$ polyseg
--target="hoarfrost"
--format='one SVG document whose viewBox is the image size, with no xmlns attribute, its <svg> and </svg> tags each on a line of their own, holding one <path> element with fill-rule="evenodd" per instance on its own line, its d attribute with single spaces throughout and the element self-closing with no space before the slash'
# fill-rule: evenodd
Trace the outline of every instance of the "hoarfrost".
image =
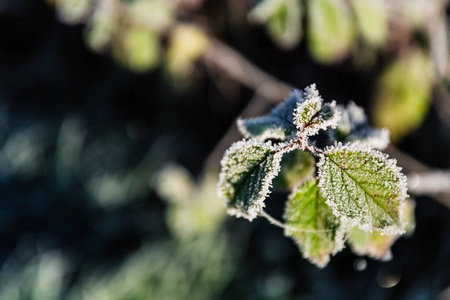
<svg viewBox="0 0 450 300">
<path fill-rule="evenodd" d="M 330 261 L 330 255 L 334 255 L 344 248 L 345 227 L 341 225 L 339 218 L 334 215 L 330 207 L 324 202 L 327 200 L 322 197 L 316 179 L 311 179 L 294 189 L 290 196 L 285 208 L 284 218 L 286 221 L 285 235 L 292 237 L 298 246 L 304 258 L 308 259 L 319 267 L 324 267 Z M 289 228 L 299 228 L 299 230 L 294 231 Z"/>
<path fill-rule="evenodd" d="M 387 155 L 375 150 L 368 145 L 356 142 L 351 144 L 344 144 L 338 143 L 325 149 L 324 153 L 319 155 L 318 171 L 319 183 L 327 204 L 331 206 L 335 215 L 341 217 L 342 220 L 365 231 L 377 230 L 386 235 L 391 235 L 404 233 L 405 224 L 403 212 L 407 197 L 406 184 L 406 178 L 401 172 L 394 159 L 389 159 Z"/>
<path fill-rule="evenodd" d="M 306 88 L 305 87 L 304 102 L 296 104 L 298 105 L 294 112 L 294 123 L 297 129 L 297 136 L 303 140 L 305 146 L 308 137 L 315 135 L 321 130 L 324 130 L 330 127 L 335 129 L 340 118 L 340 113 L 336 108 L 336 103 L 334 100 L 330 103 L 323 104 L 323 100 L 316 88 L 315 84 L 313 84 Z"/>
<path fill-rule="evenodd" d="M 289 139 L 295 136 L 296 129 L 293 123 L 293 115 L 292 113 L 299 103 L 303 103 L 302 92 L 298 90 L 293 90 L 290 95 L 284 102 L 272 109 L 270 113 L 264 116 L 253 118 L 244 119 L 240 118 L 237 121 L 238 129 L 245 138 L 256 138 L 260 140 L 274 139 L 284 141 Z"/>
<path fill-rule="evenodd" d="M 264 142 L 254 139 L 244 140 L 235 143 L 226 151 L 221 163 L 222 169 L 218 186 L 218 194 L 220 198 L 224 200 L 228 213 L 237 217 L 242 217 L 246 218 L 250 221 L 257 217 L 258 213 L 265 207 L 264 200 L 270 193 L 273 178 L 277 175 L 280 169 L 280 164 L 283 153 L 278 147 L 273 146 L 271 142 Z"/>
<path fill-rule="evenodd" d="M 363 109 L 351 101 L 345 108 L 343 105 L 337 105 L 336 109 L 340 112 L 341 118 L 338 122 L 337 127 L 333 130 L 329 130 L 329 135 L 331 139 L 341 141 L 345 143 L 358 141 L 372 146 L 375 148 L 382 150 L 386 148 L 390 141 L 390 135 L 388 129 L 377 129 L 370 127 L 368 121 Z"/>
</svg>

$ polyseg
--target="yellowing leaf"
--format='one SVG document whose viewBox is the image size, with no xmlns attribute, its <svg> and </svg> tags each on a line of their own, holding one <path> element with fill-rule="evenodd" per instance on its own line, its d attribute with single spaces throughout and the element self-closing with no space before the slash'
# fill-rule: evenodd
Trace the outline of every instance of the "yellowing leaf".
<svg viewBox="0 0 450 300">
<path fill-rule="evenodd" d="M 173 30 L 171 37 L 167 57 L 167 66 L 171 75 L 176 78 L 185 78 L 190 75 L 194 62 L 202 56 L 208 49 L 210 42 L 206 34 L 196 27 L 188 25 L 179 25 Z"/>
<path fill-rule="evenodd" d="M 167 0 L 132 0 L 131 3 L 125 6 L 126 10 L 126 18 L 136 26 L 143 26 L 153 31 L 160 32 L 168 28 L 175 20 L 175 15 L 173 1 Z"/>
<path fill-rule="evenodd" d="M 159 38 L 156 33 L 142 27 L 130 28 L 124 35 L 122 40 L 117 41 L 118 43 L 114 49 L 114 54 L 121 63 L 133 70 L 139 72 L 145 72 L 154 68 L 158 65 L 160 56 L 160 49 Z"/>
<path fill-rule="evenodd" d="M 378 231 L 368 232 L 362 230 L 357 227 L 353 227 L 349 232 L 348 242 L 353 252 L 359 255 L 366 255 L 372 258 L 385 261 L 392 259 L 391 247 L 400 236 L 401 235 L 384 235 Z M 409 234 L 415 227 L 414 212 L 414 207 L 415 205 L 413 201 L 408 199 L 403 213 L 405 218 L 408 223 L 406 229 Z"/>
<path fill-rule="evenodd" d="M 395 61 L 384 71 L 378 84 L 378 91 L 375 100 L 373 112 L 375 125 L 378 127 L 387 127 L 391 133 L 391 137 L 393 141 L 398 141 L 421 124 L 425 117 L 428 111 L 430 94 L 432 85 L 434 78 L 430 60 L 421 50 L 415 50 L 401 57 Z"/>
</svg>

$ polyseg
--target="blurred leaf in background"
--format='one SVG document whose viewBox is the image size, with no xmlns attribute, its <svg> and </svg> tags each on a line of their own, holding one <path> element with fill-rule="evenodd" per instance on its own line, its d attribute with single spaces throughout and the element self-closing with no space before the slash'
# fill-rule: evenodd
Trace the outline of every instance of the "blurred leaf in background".
<svg viewBox="0 0 450 300">
<path fill-rule="evenodd" d="M 178 82 L 188 79 L 188 78 L 192 73 L 195 61 L 207 51 L 210 45 L 210 41 L 207 35 L 197 27 L 189 25 L 179 25 L 171 32 L 170 43 L 167 53 L 167 68 L 171 77 Z"/>
<path fill-rule="evenodd" d="M 361 230 L 357 227 L 353 227 L 348 232 L 349 239 L 347 241 L 353 251 L 359 255 L 366 255 L 374 259 L 378 259 L 386 261 L 391 260 L 393 256 L 391 251 L 391 247 L 400 236 L 401 235 L 384 235 L 377 231 L 373 231 L 372 233 Z M 407 235 L 411 235 L 413 233 L 415 226 L 415 219 L 414 214 L 415 202 L 408 198 L 403 213 L 407 222 L 406 231 Z"/>
<path fill-rule="evenodd" d="M 387 39 L 388 33 L 388 14 L 384 0 L 352 0 L 351 3 L 356 20 L 356 27 L 364 40 L 367 43 L 373 47 L 379 47 L 383 46 Z"/>
<path fill-rule="evenodd" d="M 171 166 L 167 166 L 161 171 L 157 190 L 160 196 L 169 203 L 166 216 L 166 221 L 169 228 L 174 236 L 179 239 L 191 239 L 201 235 L 209 235 L 217 232 L 225 219 L 226 215 L 223 202 L 217 196 L 217 184 L 219 177 L 217 173 L 207 170 L 197 185 L 186 170 L 180 166 L 176 165 Z"/>
<path fill-rule="evenodd" d="M 272 40 L 280 47 L 289 50 L 297 46 L 302 37 L 302 18 L 303 10 L 301 1 L 295 0 L 263 0 L 251 10 L 248 16 L 249 21 L 256 24 L 265 24 L 267 32 Z"/>
<path fill-rule="evenodd" d="M 430 103 L 431 89 L 434 82 L 434 75 L 431 62 L 428 56 L 421 49 L 414 49 L 407 53 L 399 57 L 390 64 L 383 72 L 378 82 L 377 91 L 372 111 L 375 126 L 380 127 L 387 127 L 391 133 L 391 138 L 393 142 L 398 141 L 420 125 L 424 119 L 428 111 Z"/>
<path fill-rule="evenodd" d="M 161 53 L 159 37 L 156 33 L 144 28 L 134 27 L 125 31 L 122 37 L 116 40 L 116 44 L 113 51 L 116 58 L 124 65 L 135 71 L 142 72 L 148 71 L 154 68 L 159 64 Z"/>
<path fill-rule="evenodd" d="M 81 23 L 86 21 L 89 16 L 91 8 L 94 4 L 94 0 L 47 0 L 56 5 L 58 17 L 65 23 L 70 24 L 76 24 Z"/>
<path fill-rule="evenodd" d="M 354 41 L 355 35 L 355 30 L 353 22 L 353 18 L 349 7 L 346 1 L 338 0 L 317 0 L 308 2 L 308 47 L 313 58 L 322 63 L 332 63 L 340 60 L 347 56 L 350 49 Z"/>
</svg>

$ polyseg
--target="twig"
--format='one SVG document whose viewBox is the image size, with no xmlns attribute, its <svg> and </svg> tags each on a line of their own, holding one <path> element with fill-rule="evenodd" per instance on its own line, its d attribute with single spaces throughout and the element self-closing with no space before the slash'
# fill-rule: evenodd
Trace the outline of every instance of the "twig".
<svg viewBox="0 0 450 300">
<path fill-rule="evenodd" d="M 260 98 L 263 98 L 272 103 L 277 103 L 289 95 L 289 92 L 293 89 L 290 85 L 279 80 L 268 74 L 250 62 L 239 53 L 230 47 L 216 39 L 212 38 L 212 45 L 203 58 L 204 61 L 207 66 L 219 69 L 233 79 L 245 86 L 254 90 L 256 95 Z"/>
<path fill-rule="evenodd" d="M 330 232 L 333 230 L 328 230 L 322 229 L 324 230 L 319 229 L 315 230 L 309 229 L 304 229 L 292 226 L 286 224 L 281 222 L 274 218 L 265 211 L 261 209 L 260 216 L 261 216 L 268 220 L 271 224 L 289 231 L 297 232 L 314 233 L 326 232 Z"/>
<path fill-rule="evenodd" d="M 265 112 L 271 104 L 277 103 L 286 97 L 292 89 L 290 85 L 279 80 L 270 75 L 251 63 L 244 57 L 233 49 L 214 38 L 212 46 L 203 59 L 204 63 L 209 67 L 219 69 L 231 78 L 241 84 L 254 90 L 255 95 L 244 109 L 240 115 L 242 117 L 251 117 L 259 115 Z M 393 146 L 391 146 L 385 151 L 391 156 L 397 159 L 400 165 L 406 171 L 409 182 L 409 190 L 412 195 L 432 195 L 439 202 L 450 208 L 450 200 L 448 196 L 450 193 L 450 171 L 446 172 L 442 171 L 432 171 L 429 167 Z M 219 168 L 219 161 L 227 147 L 239 136 L 237 126 L 233 123 L 208 157 L 205 164 L 206 168 L 215 169 Z M 277 220 L 268 218 L 268 215 L 263 213 L 263 216 L 272 222 Z M 286 224 L 280 223 L 284 229 Z"/>
<path fill-rule="evenodd" d="M 411 172 L 425 172 L 430 171 L 430 168 L 416 159 L 392 145 L 389 145 L 385 152 L 398 161 L 398 165 L 403 168 L 404 172 L 408 173 Z"/>
<path fill-rule="evenodd" d="M 205 164 L 207 169 L 217 169 L 219 166 L 219 162 L 225 150 L 235 141 L 240 134 L 234 121 L 233 124 L 229 127 L 227 131 L 213 150 L 206 160 Z M 243 110 L 240 115 L 242 117 L 250 117 L 259 115 L 265 112 L 270 105 L 270 102 L 264 98 L 254 96 Z"/>
<path fill-rule="evenodd" d="M 289 92 L 293 89 L 290 85 L 279 80 L 270 75 L 251 63 L 239 53 L 233 49 L 216 39 L 212 38 L 212 45 L 209 50 L 203 58 L 204 63 L 209 67 L 218 69 L 234 80 L 255 91 L 255 95 L 246 106 L 240 115 L 242 117 L 253 117 L 262 114 L 268 109 L 271 104 L 280 102 L 289 95 Z M 235 141 L 239 135 L 236 125 L 233 123 L 208 157 L 206 161 L 206 168 L 213 169 L 218 167 L 220 159 L 225 151 L 233 141 Z"/>
</svg>

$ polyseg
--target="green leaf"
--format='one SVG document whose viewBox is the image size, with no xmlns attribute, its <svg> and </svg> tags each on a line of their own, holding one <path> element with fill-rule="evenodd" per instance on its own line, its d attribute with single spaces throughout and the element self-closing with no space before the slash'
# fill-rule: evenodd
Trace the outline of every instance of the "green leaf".
<svg viewBox="0 0 450 300">
<path fill-rule="evenodd" d="M 191 75 L 194 68 L 194 64 L 200 57 L 206 53 L 210 45 L 209 37 L 197 27 L 190 25 L 179 25 L 172 29 L 169 47 L 167 51 L 167 67 L 169 72 L 173 79 L 186 79 Z"/>
<path fill-rule="evenodd" d="M 281 161 L 281 170 L 278 176 L 273 181 L 274 188 L 279 189 L 291 189 L 301 183 L 307 178 L 313 175 L 315 168 L 315 162 L 313 156 L 308 152 L 298 149 L 296 149 L 284 155 Z"/>
<path fill-rule="evenodd" d="M 388 158 L 388 156 L 366 145 L 357 143 L 343 145 L 339 144 L 327 148 L 320 156 L 318 167 L 319 184 L 327 200 L 327 204 L 331 206 L 335 215 L 340 217 L 345 222 L 349 222 L 352 226 L 356 226 L 365 231 L 379 230 L 381 233 L 390 235 L 404 233 L 405 229 L 405 223 L 403 215 L 403 209 L 407 195 L 406 190 L 406 177 L 400 172 L 400 168 L 396 166 L 396 161 Z"/>
<path fill-rule="evenodd" d="M 294 189 L 288 200 L 285 211 L 284 216 L 286 223 L 289 227 L 285 231 L 285 235 L 293 238 L 299 247 L 304 258 L 308 259 L 319 267 L 324 267 L 330 259 L 330 255 L 334 255 L 344 247 L 344 229 L 341 225 L 339 220 L 333 213 L 330 207 L 326 204 L 315 179 L 312 179 Z M 292 230 L 297 227 L 299 230 Z"/>
<path fill-rule="evenodd" d="M 281 47 L 285 49 L 292 49 L 298 44 L 302 36 L 302 9 L 301 2 L 297 0 L 263 0 L 249 13 L 249 20 L 252 22 L 262 24 L 266 24 L 266 28 L 273 41 Z"/>
<path fill-rule="evenodd" d="M 298 104 L 299 103 L 303 102 L 302 92 L 298 90 L 293 90 L 290 95 L 290 97 L 276 107 L 272 109 L 270 113 L 264 116 L 260 117 L 245 119 L 237 119 L 238 130 L 247 138 L 256 138 L 261 140 L 274 139 L 284 141 L 294 136 L 296 132 L 296 129 L 293 123 L 293 113 Z"/>
<path fill-rule="evenodd" d="M 136 27 L 128 29 L 122 39 L 118 40 L 113 50 L 116 57 L 122 64 L 135 71 L 140 72 L 145 72 L 149 71 L 157 66 L 159 62 L 161 49 L 160 50 L 159 38 L 157 34 L 143 27 Z"/>
<path fill-rule="evenodd" d="M 226 152 L 221 162 L 222 170 L 218 187 L 218 191 L 219 197 L 223 199 L 228 209 L 228 214 L 253 220 L 263 208 L 265 206 L 264 201 L 269 194 L 273 178 L 279 173 L 281 158 L 283 153 L 280 151 L 269 142 L 264 142 L 254 139 L 249 140 L 244 140 L 234 143 Z"/>
<path fill-rule="evenodd" d="M 73 25 L 80 23 L 85 22 L 93 6 L 92 0 L 67 0 L 63 1 L 55 1 L 56 7 L 56 11 L 58 16 L 62 22 Z"/>
<path fill-rule="evenodd" d="M 387 18 L 388 14 L 385 6 L 385 2 L 376 0 L 352 0 L 351 2 L 360 34 L 367 43 L 373 46 L 378 47 L 382 46 L 386 41 L 388 34 L 388 25 Z"/>
<path fill-rule="evenodd" d="M 298 103 L 294 113 L 294 123 L 297 129 L 297 136 L 305 141 L 308 137 L 317 134 L 321 128 L 324 130 L 330 127 L 335 128 L 340 117 L 339 113 L 336 109 L 336 102 L 322 104 L 324 103 L 316 88 L 315 84 L 313 84 L 305 89 L 304 97 L 305 101 Z"/>
<path fill-rule="evenodd" d="M 384 261 L 392 259 L 392 255 L 390 248 L 400 236 L 398 235 L 384 235 L 377 231 L 372 233 L 361 230 L 357 227 L 352 227 L 348 234 L 348 242 L 353 252 L 359 255 L 366 255 L 375 259 L 383 260 Z M 408 198 L 404 210 L 404 214 L 405 218 L 408 223 L 406 229 L 409 234 L 415 228 L 414 209 L 415 203 Z"/>
<path fill-rule="evenodd" d="M 431 61 L 421 50 L 415 50 L 401 57 L 395 61 L 384 71 L 378 84 L 378 92 L 375 98 L 374 113 L 374 121 L 376 126 L 381 127 L 387 127 L 391 133 L 392 140 L 398 141 L 421 124 L 427 114 L 429 107 L 430 94 L 434 78 Z"/>
<path fill-rule="evenodd" d="M 351 101 L 346 108 L 340 104 L 335 108 L 340 112 L 341 116 L 336 128 L 332 130 L 329 130 L 330 139 L 334 141 L 340 141 L 344 143 L 358 141 L 362 143 L 367 144 L 381 150 L 386 148 L 389 143 L 389 131 L 386 129 L 376 129 L 369 126 L 368 121 L 363 109 Z"/>
<path fill-rule="evenodd" d="M 313 57 L 318 61 L 325 63 L 333 63 L 345 57 L 349 52 L 354 40 L 354 28 L 350 11 L 345 1 L 339 0 L 316 0 L 312 1 L 308 1 L 308 47 Z"/>
</svg>

